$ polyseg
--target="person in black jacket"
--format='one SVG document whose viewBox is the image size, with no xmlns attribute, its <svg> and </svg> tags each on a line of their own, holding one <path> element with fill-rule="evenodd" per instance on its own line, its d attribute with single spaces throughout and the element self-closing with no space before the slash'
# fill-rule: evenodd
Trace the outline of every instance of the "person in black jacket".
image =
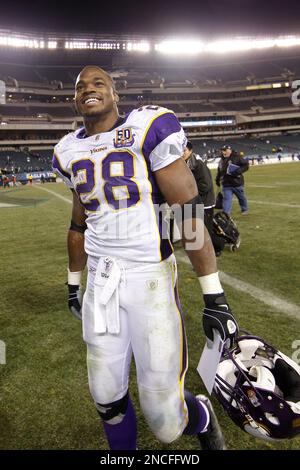
<svg viewBox="0 0 300 470">
<path fill-rule="evenodd" d="M 204 222 L 212 240 L 215 250 L 216 255 L 219 255 L 224 247 L 224 242 L 215 235 L 213 228 L 213 220 L 215 201 L 215 197 L 212 176 L 209 168 L 204 160 L 198 155 L 193 152 L 193 145 L 189 140 L 184 151 L 183 157 L 192 172 L 197 184 L 199 195 L 204 206 Z"/>
<path fill-rule="evenodd" d="M 222 186 L 223 200 L 223 211 L 230 216 L 233 194 L 237 197 L 243 215 L 248 214 L 248 203 L 244 191 L 244 180 L 243 173 L 249 169 L 249 164 L 247 160 L 241 157 L 229 146 L 227 145 L 222 147 L 222 154 L 217 171 L 216 182 L 217 186 Z"/>
</svg>

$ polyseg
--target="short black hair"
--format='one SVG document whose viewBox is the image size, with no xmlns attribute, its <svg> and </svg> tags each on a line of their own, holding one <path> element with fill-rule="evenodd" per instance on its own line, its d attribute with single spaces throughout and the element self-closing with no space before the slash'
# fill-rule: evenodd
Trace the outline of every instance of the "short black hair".
<svg viewBox="0 0 300 470">
<path fill-rule="evenodd" d="M 186 148 L 188 148 L 188 150 L 193 150 L 193 146 L 191 142 L 192 141 L 188 141 L 186 145 Z"/>
<path fill-rule="evenodd" d="M 116 91 L 116 86 L 114 81 L 110 74 L 108 73 L 102 68 L 98 66 L 94 65 L 87 65 L 81 70 L 78 76 L 84 72 L 86 70 L 91 68 L 93 69 L 97 69 L 107 78 L 111 85 L 115 93 Z M 77 78 L 78 80 L 78 77 Z"/>
</svg>

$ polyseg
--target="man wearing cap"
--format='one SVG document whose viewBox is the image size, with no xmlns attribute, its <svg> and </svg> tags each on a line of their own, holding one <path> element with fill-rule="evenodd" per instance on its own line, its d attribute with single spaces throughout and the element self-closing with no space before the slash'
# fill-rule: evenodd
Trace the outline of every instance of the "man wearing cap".
<svg viewBox="0 0 300 470">
<path fill-rule="evenodd" d="M 249 169 L 249 164 L 247 160 L 238 155 L 229 145 L 226 145 L 221 148 L 222 154 L 217 171 L 216 182 L 217 186 L 222 186 L 223 200 L 223 211 L 229 215 L 231 211 L 233 194 L 237 197 L 241 209 L 242 215 L 248 214 L 248 203 L 244 191 L 244 180 L 243 173 Z"/>
</svg>

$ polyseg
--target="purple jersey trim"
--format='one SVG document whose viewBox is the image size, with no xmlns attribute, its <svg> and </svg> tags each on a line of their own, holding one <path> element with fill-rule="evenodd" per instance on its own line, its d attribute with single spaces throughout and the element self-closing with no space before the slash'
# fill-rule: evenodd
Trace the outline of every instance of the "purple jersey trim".
<svg viewBox="0 0 300 470">
<path fill-rule="evenodd" d="M 58 159 L 54 153 L 52 161 L 52 166 L 54 171 L 57 170 L 64 176 L 71 181 L 71 176 L 64 170 L 62 168 Z"/>
<path fill-rule="evenodd" d="M 147 161 L 151 153 L 155 148 L 158 145 L 170 135 L 177 132 L 181 131 L 181 126 L 176 116 L 172 112 L 168 112 L 162 115 L 161 115 L 154 119 L 150 126 L 144 139 L 142 151 Z"/>
<path fill-rule="evenodd" d="M 76 138 L 80 139 L 84 139 L 88 137 L 86 133 L 86 131 L 84 127 L 80 128 L 76 135 Z"/>
<path fill-rule="evenodd" d="M 110 132 L 116 128 L 122 125 L 126 122 L 128 117 L 130 113 L 129 113 L 124 116 L 126 117 L 120 117 L 120 115 L 112 128 L 105 132 Z M 80 128 L 76 135 L 76 138 L 80 139 L 84 139 L 90 137 L 86 133 L 85 127 L 81 127 L 83 128 Z"/>
<path fill-rule="evenodd" d="M 174 291 L 175 299 L 178 310 L 180 314 L 181 323 L 182 331 L 182 343 L 183 341 L 182 350 L 182 366 L 180 374 L 180 381 L 183 378 L 187 370 L 188 362 L 187 347 L 186 334 L 185 330 L 183 314 L 182 311 L 178 294 L 178 288 L 177 283 L 174 289 Z"/>
<path fill-rule="evenodd" d="M 165 200 L 159 189 L 151 169 L 150 161 L 149 157 L 154 148 L 170 135 L 181 130 L 181 127 L 176 117 L 171 111 L 160 116 L 156 117 L 150 126 L 145 137 L 142 149 L 142 152 L 146 161 L 148 172 L 148 178 L 152 186 L 152 200 L 153 204 L 162 204 Z M 163 222 L 162 220 L 161 213 L 156 214 L 156 220 L 160 236 L 160 247 L 161 259 L 163 260 L 169 257 L 173 252 L 172 246 L 169 240 L 162 237 L 163 232 L 162 227 Z"/>
<path fill-rule="evenodd" d="M 165 226 L 163 231 L 163 224 L 167 224 L 162 219 L 162 212 L 159 212 L 159 214 L 156 214 L 156 220 L 159 231 L 160 239 L 160 248 L 161 258 L 162 260 L 166 259 L 173 253 L 173 249 L 171 243 L 169 239 L 163 238 L 162 234 L 166 233 L 166 228 Z"/>
<path fill-rule="evenodd" d="M 150 164 L 150 160 L 145 158 L 146 163 L 148 172 L 148 178 L 150 182 L 152 189 L 151 197 L 154 208 L 156 219 L 157 226 L 159 231 L 160 241 L 160 248 L 161 260 L 167 259 L 173 252 L 173 249 L 170 240 L 163 238 L 163 233 L 167 232 L 163 229 L 162 224 L 167 222 L 163 222 L 162 218 L 162 214 L 159 210 L 155 210 L 156 206 L 159 206 L 165 202 L 163 195 L 162 195 L 154 177 L 154 173 L 152 172 Z"/>
</svg>

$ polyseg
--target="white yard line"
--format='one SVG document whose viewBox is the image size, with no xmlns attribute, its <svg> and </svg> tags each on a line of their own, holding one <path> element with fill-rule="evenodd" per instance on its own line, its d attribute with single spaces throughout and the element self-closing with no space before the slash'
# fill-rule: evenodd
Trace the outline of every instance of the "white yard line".
<svg viewBox="0 0 300 470">
<path fill-rule="evenodd" d="M 300 307 L 297 305 L 286 301 L 277 297 L 272 293 L 261 289 L 256 287 L 251 284 L 247 283 L 236 278 L 223 272 L 219 272 L 221 281 L 228 285 L 232 288 L 249 295 L 255 299 L 260 301 L 270 307 L 272 307 L 284 314 L 295 318 L 300 321 Z M 175 253 L 178 261 L 188 264 L 190 264 L 188 257 L 182 253 L 178 254 Z"/>
<path fill-rule="evenodd" d="M 254 188 L 262 188 L 273 189 L 277 187 L 275 185 L 271 185 L 257 184 L 248 183 L 247 186 Z"/>
<path fill-rule="evenodd" d="M 296 187 L 300 184 L 299 183 L 298 181 L 290 181 L 288 182 L 275 182 L 271 184 L 259 183 L 247 183 L 247 187 L 259 188 L 263 188 L 278 189 L 279 186 L 291 186 Z"/>
<path fill-rule="evenodd" d="M 35 186 L 35 189 L 39 189 L 47 192 L 68 203 L 71 204 L 72 204 L 72 200 L 65 197 L 55 192 L 41 186 Z"/>
<path fill-rule="evenodd" d="M 16 204 L 2 203 L 0 201 L 0 208 L 6 208 L 13 207 L 17 207 L 20 205 Z"/>
<path fill-rule="evenodd" d="M 300 205 L 298 204 L 279 203 L 264 201 L 262 201 L 249 199 L 247 200 L 251 203 L 262 205 L 266 205 L 282 207 L 293 208 L 299 209 L 300 207 Z"/>
<path fill-rule="evenodd" d="M 299 185 L 299 181 L 297 180 L 291 181 L 291 180 L 288 182 L 275 182 L 275 185 L 278 186 L 292 186 L 297 187 Z"/>
</svg>

